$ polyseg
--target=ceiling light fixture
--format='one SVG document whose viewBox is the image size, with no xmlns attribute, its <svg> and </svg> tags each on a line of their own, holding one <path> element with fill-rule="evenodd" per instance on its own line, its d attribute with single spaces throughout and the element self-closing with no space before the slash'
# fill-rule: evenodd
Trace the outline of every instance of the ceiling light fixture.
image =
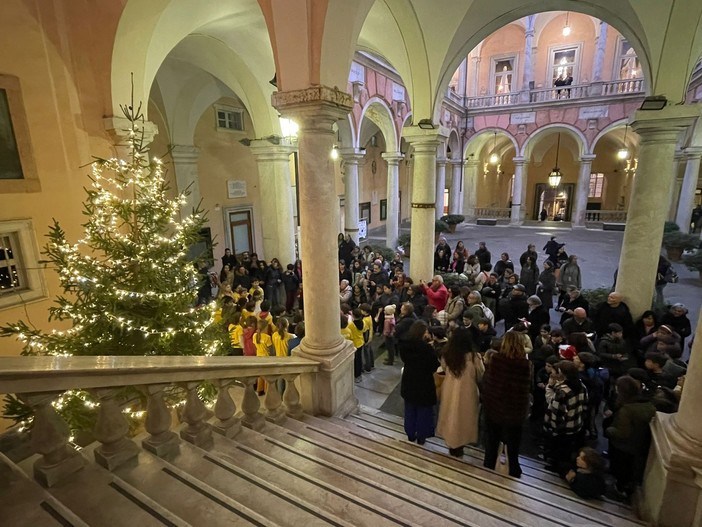
<svg viewBox="0 0 702 527">
<path fill-rule="evenodd" d="M 560 143 L 560 133 L 558 134 L 557 149 L 556 158 L 556 162 L 555 166 L 549 175 L 548 178 L 549 185 L 554 188 L 558 187 L 562 179 L 562 175 L 558 166 L 559 155 Z"/>
<path fill-rule="evenodd" d="M 565 24 L 562 30 L 562 34 L 564 37 L 568 37 L 571 33 L 571 28 L 569 24 L 569 12 L 566 12 L 566 19 Z"/>
<path fill-rule="evenodd" d="M 627 122 L 625 129 L 625 131 L 623 143 L 623 147 L 618 150 L 617 154 L 617 158 L 621 160 L 625 160 L 629 158 L 629 152 L 626 146 L 627 146 L 626 140 L 627 138 L 628 127 L 628 123 Z"/>
<path fill-rule="evenodd" d="M 496 148 L 496 139 L 497 133 L 496 131 L 494 132 L 493 147 L 492 152 L 489 157 L 489 163 L 493 165 L 497 165 L 500 161 L 500 157 L 497 153 Z"/>
<path fill-rule="evenodd" d="M 432 119 L 421 119 L 418 123 L 418 127 L 421 129 L 434 129 L 435 127 L 431 120 Z"/>
</svg>

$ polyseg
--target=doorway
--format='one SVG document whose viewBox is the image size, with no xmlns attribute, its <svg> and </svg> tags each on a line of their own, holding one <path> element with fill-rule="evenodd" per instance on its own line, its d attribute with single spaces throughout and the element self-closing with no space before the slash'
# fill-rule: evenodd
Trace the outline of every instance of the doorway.
<svg viewBox="0 0 702 527">
<path fill-rule="evenodd" d="M 575 184 L 563 184 L 556 187 L 552 187 L 547 184 L 537 184 L 535 194 L 533 218 L 539 220 L 542 210 L 546 209 L 546 219 L 552 221 L 570 221 L 572 209 L 572 197 L 574 193 Z"/>
<path fill-rule="evenodd" d="M 227 212 L 229 228 L 229 237 L 231 241 L 231 249 L 234 254 L 238 256 L 245 252 L 255 252 L 253 241 L 253 230 L 252 209 L 235 209 Z"/>
</svg>

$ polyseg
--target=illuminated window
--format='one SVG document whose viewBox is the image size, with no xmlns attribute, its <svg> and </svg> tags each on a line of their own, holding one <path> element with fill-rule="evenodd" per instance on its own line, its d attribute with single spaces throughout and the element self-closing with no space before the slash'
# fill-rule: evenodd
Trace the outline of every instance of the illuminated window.
<svg viewBox="0 0 702 527">
<path fill-rule="evenodd" d="M 494 94 L 498 95 L 512 92 L 517 87 L 513 84 L 515 64 L 515 57 L 509 57 L 507 58 L 496 59 L 493 61 L 494 67 Z"/>
<path fill-rule="evenodd" d="M 568 84 L 573 84 L 578 72 L 576 71 L 579 47 L 569 47 L 567 48 L 559 48 L 551 50 L 551 71 L 552 79 L 551 84 L 553 85 L 559 78 L 565 81 L 569 81 Z"/>
<path fill-rule="evenodd" d="M 46 296 L 46 292 L 42 274 L 39 269 L 37 259 L 37 254 L 31 222 L 27 220 L 0 222 L 0 309 Z"/>
<path fill-rule="evenodd" d="M 617 57 L 615 64 L 617 69 L 616 74 L 618 79 L 622 80 L 637 79 L 642 77 L 640 62 L 634 49 L 626 39 L 620 39 L 617 51 Z"/>
<path fill-rule="evenodd" d="M 600 173 L 591 173 L 590 177 L 588 197 L 591 198 L 602 198 L 604 186 L 604 174 Z"/>
</svg>

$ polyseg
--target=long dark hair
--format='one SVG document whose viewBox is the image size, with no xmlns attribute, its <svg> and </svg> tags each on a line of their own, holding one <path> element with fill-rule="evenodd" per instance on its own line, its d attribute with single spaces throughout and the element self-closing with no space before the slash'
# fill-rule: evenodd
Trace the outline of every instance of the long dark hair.
<svg viewBox="0 0 702 527">
<path fill-rule="evenodd" d="M 451 373 L 456 377 L 461 377 L 466 367 L 466 355 L 470 353 L 473 354 L 477 352 L 476 344 L 473 340 L 471 331 L 467 328 L 456 328 L 449 339 L 443 351 L 443 355 L 446 366 Z"/>
<path fill-rule="evenodd" d="M 428 324 L 422 320 L 416 320 L 410 327 L 407 334 L 409 340 L 422 340 L 428 328 Z"/>
</svg>

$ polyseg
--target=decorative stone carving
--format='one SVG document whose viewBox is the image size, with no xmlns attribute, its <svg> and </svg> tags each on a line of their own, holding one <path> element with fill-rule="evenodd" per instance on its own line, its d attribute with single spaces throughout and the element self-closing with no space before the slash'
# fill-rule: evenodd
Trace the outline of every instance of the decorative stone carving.
<svg viewBox="0 0 702 527">
<path fill-rule="evenodd" d="M 33 450 L 43 456 L 33 464 L 34 477 L 44 486 L 51 487 L 55 485 L 66 477 L 81 469 L 85 464 L 85 458 L 68 444 L 70 433 L 68 425 L 57 413 L 51 403 L 59 397 L 62 392 L 50 392 L 52 393 L 21 394 L 19 398 L 32 408 L 34 412 L 34 421 L 31 434 L 30 444 Z"/>
<path fill-rule="evenodd" d="M 164 401 L 163 396 L 163 390 L 169 385 L 165 384 L 158 384 L 145 387 L 142 391 L 148 396 L 147 407 L 147 414 L 144 425 L 145 430 L 151 435 L 142 441 L 142 447 L 154 454 L 160 457 L 167 457 L 178 453 L 179 441 L 178 435 L 170 430 L 172 421 L 171 413 Z"/>
<path fill-rule="evenodd" d="M 197 390 L 199 386 L 200 382 L 189 382 L 182 384 L 187 391 L 185 406 L 182 415 L 182 419 L 186 424 L 181 430 L 180 434 L 181 438 L 197 446 L 204 448 L 208 448 L 212 446 L 212 431 L 205 419 L 207 415 L 207 409 L 200 398 Z"/>
<path fill-rule="evenodd" d="M 260 406 L 260 401 L 255 391 L 254 387 L 257 382 L 257 377 L 250 377 L 241 380 L 245 388 L 244 395 L 242 401 L 242 413 L 237 415 L 241 417 L 241 423 L 248 428 L 259 431 L 265 427 L 265 421 L 263 415 L 259 412 Z"/>
<path fill-rule="evenodd" d="M 275 376 L 271 377 L 265 377 L 268 387 L 264 400 L 264 405 L 266 409 L 266 419 L 272 422 L 279 422 L 285 418 L 285 409 L 283 408 L 280 393 L 278 389 L 278 384 L 279 376 Z"/>
<path fill-rule="evenodd" d="M 215 382 L 218 388 L 218 395 L 217 400 L 214 406 L 214 413 L 217 420 L 212 426 L 212 430 L 229 438 L 233 437 L 240 431 L 241 427 L 240 419 L 235 416 L 236 410 L 236 405 L 229 392 L 229 387 L 234 382 L 233 378 L 232 379 L 219 380 Z"/>
<path fill-rule="evenodd" d="M 283 396 L 283 400 L 286 410 L 286 415 L 293 418 L 298 419 L 302 417 L 303 413 L 302 406 L 300 402 L 300 395 L 295 384 L 295 381 L 298 375 L 287 375 L 283 377 L 286 384 Z"/>
<path fill-rule="evenodd" d="M 138 446 L 127 437 L 129 430 L 129 424 L 118 403 L 115 396 L 119 393 L 119 389 L 97 389 L 92 392 L 100 401 L 97 419 L 94 431 L 94 435 L 101 445 L 94 450 L 94 456 L 97 463 L 111 471 L 138 456 L 139 450 Z"/>
</svg>

